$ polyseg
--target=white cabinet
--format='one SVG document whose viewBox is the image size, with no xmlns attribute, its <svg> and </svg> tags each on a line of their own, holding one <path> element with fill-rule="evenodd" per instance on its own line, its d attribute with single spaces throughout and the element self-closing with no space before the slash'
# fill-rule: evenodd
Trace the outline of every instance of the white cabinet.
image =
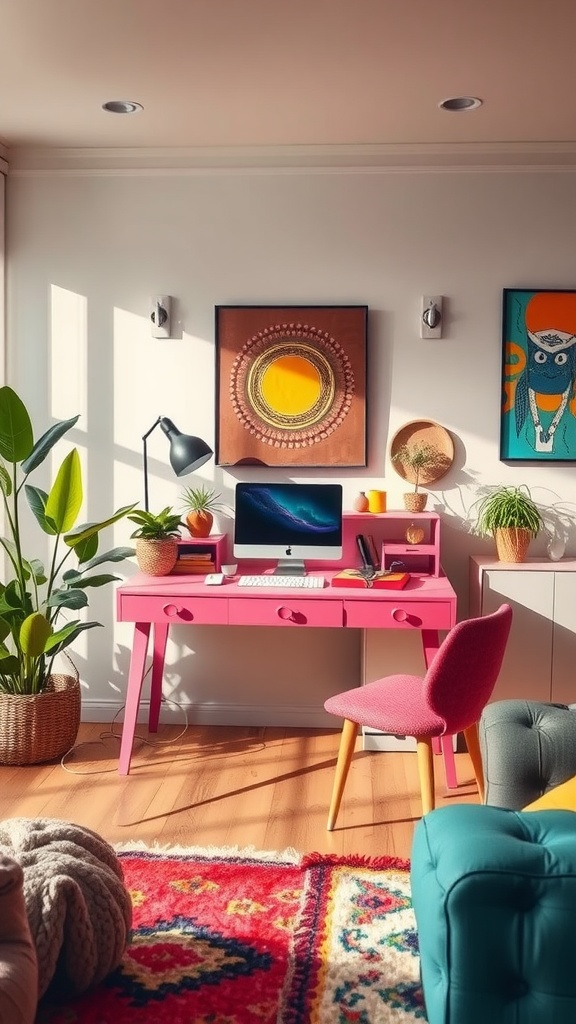
<svg viewBox="0 0 576 1024">
<path fill-rule="evenodd" d="M 528 559 L 522 563 L 505 563 L 483 556 L 472 556 L 470 560 L 470 615 L 489 614 L 505 601 L 513 607 L 514 616 L 510 636 L 500 675 L 492 696 L 492 701 L 513 698 L 519 698 L 566 703 L 576 703 L 576 559 L 569 559 L 553 562 L 543 559 Z"/>
</svg>

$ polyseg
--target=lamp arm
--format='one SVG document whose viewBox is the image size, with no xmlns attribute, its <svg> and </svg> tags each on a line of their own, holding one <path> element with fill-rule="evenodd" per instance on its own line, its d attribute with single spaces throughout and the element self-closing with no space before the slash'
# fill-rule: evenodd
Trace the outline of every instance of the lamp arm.
<svg viewBox="0 0 576 1024">
<path fill-rule="evenodd" d="M 147 439 L 149 436 L 162 420 L 160 415 L 148 431 L 142 436 L 143 446 L 143 462 L 144 484 L 144 507 L 145 511 L 149 511 L 148 473 L 147 458 Z"/>
<path fill-rule="evenodd" d="M 143 439 L 144 443 L 149 436 L 158 425 L 161 421 L 163 417 L 159 416 L 153 424 L 146 433 L 142 437 L 142 441 Z"/>
</svg>

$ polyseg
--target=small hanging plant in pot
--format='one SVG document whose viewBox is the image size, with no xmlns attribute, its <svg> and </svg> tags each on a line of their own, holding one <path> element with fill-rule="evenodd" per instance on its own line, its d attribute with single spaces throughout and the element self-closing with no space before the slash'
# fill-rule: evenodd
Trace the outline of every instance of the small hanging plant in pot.
<svg viewBox="0 0 576 1024">
<path fill-rule="evenodd" d="M 182 506 L 185 512 L 185 521 L 191 536 L 199 538 L 205 538 L 209 536 L 212 528 L 214 512 L 220 510 L 222 506 L 219 501 L 220 493 L 201 484 L 199 488 L 189 487 L 184 490 L 182 497 Z"/>
<path fill-rule="evenodd" d="M 178 514 L 174 513 L 172 507 L 167 507 L 158 513 L 153 513 L 143 510 L 136 510 L 127 517 L 137 525 L 137 529 L 131 534 L 131 538 L 136 538 L 136 556 L 140 570 L 150 575 L 158 576 L 169 574 L 176 563 L 178 556 L 178 542 L 180 538 L 180 527 L 183 525 Z"/>
<path fill-rule="evenodd" d="M 512 486 L 501 485 L 492 490 L 473 506 L 476 511 L 475 533 L 482 536 L 494 536 L 499 560 L 518 563 L 525 560 L 531 539 L 536 537 L 545 527 L 544 519 L 539 508 L 526 485 Z"/>
</svg>

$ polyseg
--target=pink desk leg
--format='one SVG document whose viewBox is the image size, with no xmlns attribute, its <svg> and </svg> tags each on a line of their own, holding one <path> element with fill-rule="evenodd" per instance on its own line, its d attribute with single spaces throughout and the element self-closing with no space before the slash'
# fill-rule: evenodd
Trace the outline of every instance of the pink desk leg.
<svg viewBox="0 0 576 1024">
<path fill-rule="evenodd" d="M 157 733 L 160 712 L 165 655 L 169 627 L 168 623 L 155 623 L 154 628 L 152 673 L 149 715 L 149 731 Z"/>
<path fill-rule="evenodd" d="M 441 748 L 443 753 L 446 783 L 448 789 L 457 789 L 458 785 L 452 740 L 452 736 L 443 736 L 441 739 Z M 437 631 L 424 629 L 422 632 L 422 639 L 425 663 L 428 669 L 440 645 L 440 640 Z M 434 741 L 433 749 L 436 753 L 440 753 L 440 742 Z"/>
<path fill-rule="evenodd" d="M 125 775 L 129 774 L 133 742 L 143 681 L 145 662 L 151 623 L 135 623 L 133 646 L 130 662 L 124 721 L 123 725 L 119 761 L 119 775 Z"/>
</svg>

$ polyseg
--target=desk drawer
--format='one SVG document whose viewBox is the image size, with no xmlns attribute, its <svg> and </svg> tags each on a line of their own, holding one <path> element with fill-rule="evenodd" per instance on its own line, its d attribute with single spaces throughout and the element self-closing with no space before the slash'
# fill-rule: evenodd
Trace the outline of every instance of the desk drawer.
<svg viewBox="0 0 576 1024">
<path fill-rule="evenodd" d="M 120 621 L 145 622 L 164 622 L 188 624 L 228 624 L 228 600 L 224 598 L 165 596 L 145 596 L 124 595 L 122 599 L 119 614 Z"/>
<path fill-rule="evenodd" d="M 445 602 L 406 601 L 400 598 L 395 602 L 357 601 L 344 602 L 345 626 L 350 627 L 366 628 L 423 629 L 435 629 L 448 630 L 451 625 L 451 603 Z"/>
<path fill-rule="evenodd" d="M 337 600 L 325 601 L 309 600 L 284 595 L 271 598 L 238 598 L 230 602 L 229 625 L 240 625 L 338 627 L 343 626 L 343 603 Z"/>
</svg>

